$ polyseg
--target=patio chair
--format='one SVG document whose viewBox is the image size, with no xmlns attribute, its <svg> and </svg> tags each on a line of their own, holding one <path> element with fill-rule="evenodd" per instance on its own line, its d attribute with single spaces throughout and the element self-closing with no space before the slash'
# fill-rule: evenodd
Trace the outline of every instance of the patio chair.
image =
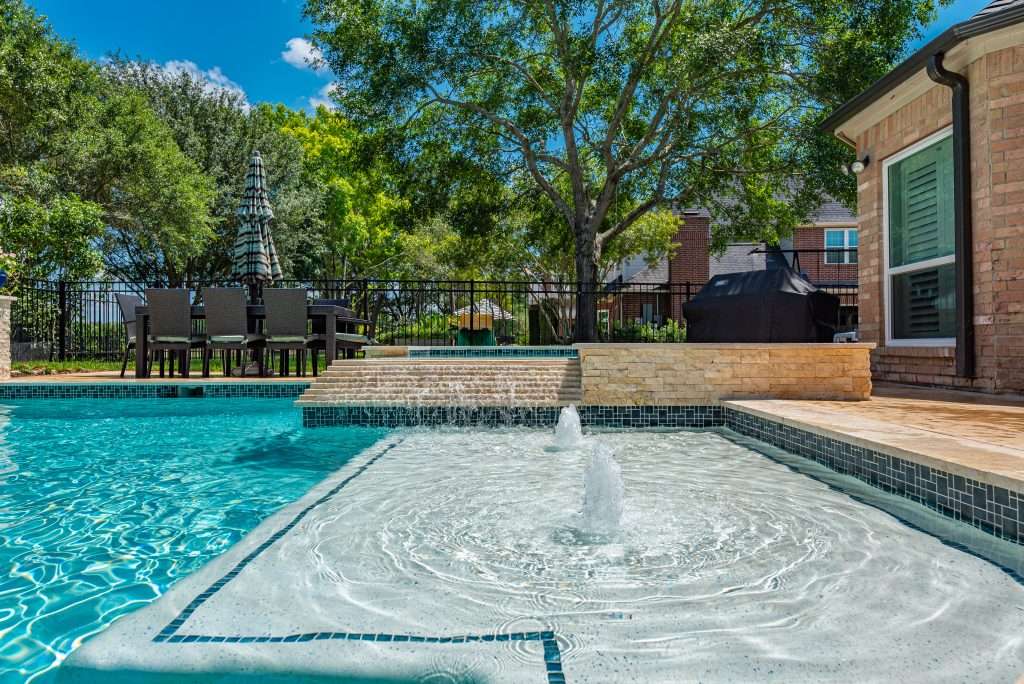
<svg viewBox="0 0 1024 684">
<path fill-rule="evenodd" d="M 353 325 L 350 330 L 337 331 L 335 335 L 335 342 L 337 350 L 344 350 L 347 358 L 354 358 L 355 353 L 371 343 L 368 336 L 356 333 Z M 318 354 L 320 349 L 326 349 L 326 333 L 325 324 L 322 319 L 313 319 L 312 324 L 313 339 L 310 346 L 314 371 L 318 368 Z M 330 305 L 348 308 L 350 304 L 350 299 L 318 299 L 312 303 L 322 305 Z"/>
<path fill-rule="evenodd" d="M 232 368 L 232 352 L 236 352 L 244 376 L 244 352 L 254 351 L 259 375 L 263 376 L 265 372 L 263 353 L 265 342 L 264 336 L 250 331 L 247 312 L 247 302 L 245 292 L 242 288 L 203 288 L 202 295 L 206 316 L 206 334 L 207 346 L 204 354 L 203 373 L 206 378 L 210 375 L 210 361 L 213 353 L 219 351 L 221 355 L 223 375 L 230 376 Z"/>
<path fill-rule="evenodd" d="M 308 333 L 307 327 L 308 323 L 306 289 L 299 289 L 270 288 L 264 290 L 266 344 L 272 367 L 274 351 L 280 353 L 280 374 L 286 377 L 289 373 L 289 352 L 295 350 L 297 363 L 296 371 L 299 376 L 305 376 L 307 350 L 314 337 Z M 314 359 L 313 373 L 315 377 L 318 370 Z"/>
<path fill-rule="evenodd" d="M 147 289 L 145 293 L 150 313 L 150 330 L 148 338 L 148 344 L 151 354 L 147 361 L 151 368 L 155 357 L 159 356 L 160 377 L 164 376 L 165 355 L 170 351 L 170 375 L 174 376 L 174 362 L 177 357 L 180 361 L 180 370 L 183 377 L 189 377 L 190 365 L 188 357 L 192 349 L 205 347 L 205 338 L 192 334 L 191 308 L 188 291 L 183 289 Z"/>
<path fill-rule="evenodd" d="M 126 342 L 123 353 L 123 362 L 119 377 L 124 378 L 131 351 L 137 349 L 136 307 L 143 305 L 143 300 L 138 296 L 123 294 L 115 294 L 116 300 L 121 313 L 126 337 Z"/>
</svg>

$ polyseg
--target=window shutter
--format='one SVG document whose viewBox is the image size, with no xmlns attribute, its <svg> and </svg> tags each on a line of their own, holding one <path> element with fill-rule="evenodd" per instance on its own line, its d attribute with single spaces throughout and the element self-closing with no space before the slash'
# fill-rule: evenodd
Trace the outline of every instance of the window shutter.
<svg viewBox="0 0 1024 684">
<path fill-rule="evenodd" d="M 890 266 L 895 267 L 953 254 L 952 156 L 951 139 L 947 138 L 890 167 Z"/>
</svg>

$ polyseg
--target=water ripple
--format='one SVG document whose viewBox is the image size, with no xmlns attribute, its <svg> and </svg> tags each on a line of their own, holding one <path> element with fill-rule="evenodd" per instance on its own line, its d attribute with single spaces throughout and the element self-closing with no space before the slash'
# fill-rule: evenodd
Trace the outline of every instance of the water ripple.
<svg viewBox="0 0 1024 684">
<path fill-rule="evenodd" d="M 0 407 L 0 590 L 0 682 L 23 682 L 57 665 L 73 647 L 120 616 L 156 599 L 171 585 L 235 543 L 267 515 L 292 500 L 382 435 L 376 430 L 318 430 L 316 440 L 304 440 L 299 417 L 290 400 L 201 400 L 153 401 L 32 401 Z"/>
</svg>

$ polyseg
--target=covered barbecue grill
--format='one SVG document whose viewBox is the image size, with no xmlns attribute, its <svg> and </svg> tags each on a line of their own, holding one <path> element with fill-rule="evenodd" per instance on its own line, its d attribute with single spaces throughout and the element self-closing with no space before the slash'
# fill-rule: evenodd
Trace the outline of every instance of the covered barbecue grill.
<svg viewBox="0 0 1024 684">
<path fill-rule="evenodd" d="M 839 298 L 820 290 L 790 268 L 777 269 L 718 275 L 712 278 L 690 302 L 684 305 L 683 313 L 687 324 L 687 342 L 831 342 L 838 326 Z"/>
</svg>

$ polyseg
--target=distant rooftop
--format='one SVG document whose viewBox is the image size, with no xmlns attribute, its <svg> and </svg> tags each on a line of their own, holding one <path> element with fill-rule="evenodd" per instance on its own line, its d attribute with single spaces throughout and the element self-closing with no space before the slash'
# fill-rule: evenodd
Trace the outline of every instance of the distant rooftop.
<svg viewBox="0 0 1024 684">
<path fill-rule="evenodd" d="M 975 14 L 973 18 L 977 18 L 993 14 L 1016 7 L 1024 7 L 1024 0 L 995 0 Z"/>
</svg>

